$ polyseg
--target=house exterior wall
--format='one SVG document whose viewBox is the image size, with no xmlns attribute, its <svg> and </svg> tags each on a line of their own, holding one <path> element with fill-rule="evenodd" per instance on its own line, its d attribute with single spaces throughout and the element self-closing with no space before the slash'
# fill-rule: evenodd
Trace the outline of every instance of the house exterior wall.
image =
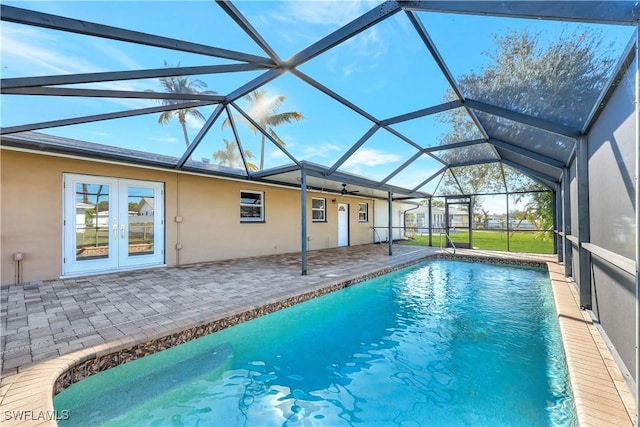
<svg viewBox="0 0 640 427">
<path fill-rule="evenodd" d="M 63 173 L 71 173 L 161 182 L 165 183 L 165 259 L 167 265 L 172 266 L 193 263 L 300 251 L 301 244 L 300 191 L 296 189 L 225 179 L 108 163 L 2 149 L 0 153 L 0 202 L 1 212 L 0 231 L 2 244 L 0 248 L 1 284 L 9 284 L 15 281 L 14 252 L 24 253 L 22 276 L 23 282 L 58 278 L 62 273 L 63 243 Z M 337 247 L 337 203 L 348 203 L 350 207 L 349 227 L 350 245 L 373 243 L 373 199 L 319 193 L 308 191 L 308 250 Z M 264 191 L 265 221 L 261 223 L 240 223 L 240 194 L 240 190 Z M 326 197 L 326 222 L 311 222 L 311 197 Z M 369 222 L 360 223 L 358 219 L 358 202 L 369 204 Z M 182 246 L 181 251 L 175 248 L 179 242 Z M 181 217 L 183 222 L 176 222 L 176 217 Z"/>
<path fill-rule="evenodd" d="M 384 241 L 388 241 L 389 233 L 388 227 L 389 225 L 389 217 L 388 202 L 383 200 L 375 200 L 374 213 L 370 212 L 369 217 L 374 219 L 368 227 L 375 227 L 377 235 L 375 237 L 375 242 Z M 405 224 L 404 213 L 407 211 L 413 211 L 415 204 L 411 204 L 399 202 L 392 202 L 392 238 L 396 240 L 405 238 Z M 370 228 L 369 232 L 374 232 Z"/>
</svg>

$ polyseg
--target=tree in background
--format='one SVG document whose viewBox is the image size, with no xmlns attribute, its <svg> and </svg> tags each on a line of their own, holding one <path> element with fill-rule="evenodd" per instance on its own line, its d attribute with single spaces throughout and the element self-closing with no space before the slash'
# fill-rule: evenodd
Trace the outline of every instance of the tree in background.
<svg viewBox="0 0 640 427">
<path fill-rule="evenodd" d="M 237 149 L 237 143 L 235 140 L 231 141 L 224 139 L 223 140 L 225 147 L 226 148 L 217 150 L 213 155 L 214 160 L 218 161 L 219 165 L 231 167 L 231 168 L 238 167 L 243 167 L 243 161 Z M 252 171 L 257 171 L 258 169 L 255 164 L 247 162 L 247 168 Z M 254 158 L 253 153 L 249 150 L 245 150 L 244 154 L 246 158 Z"/>
<path fill-rule="evenodd" d="M 248 94 L 244 97 L 250 104 L 246 113 L 283 148 L 285 144 L 277 134 L 273 128 L 284 123 L 290 123 L 305 119 L 301 113 L 292 111 L 286 112 L 279 112 L 286 98 L 285 96 L 280 95 L 269 97 L 266 90 L 262 89 L 258 89 Z M 260 171 L 264 168 L 265 140 L 265 135 L 256 128 L 253 124 L 246 120 L 242 115 L 237 118 L 244 122 L 254 135 L 260 132 L 261 138 L 261 143 L 259 167 Z M 223 122 L 223 127 L 230 126 L 230 122 L 228 118 Z"/>
<path fill-rule="evenodd" d="M 200 93 L 215 94 L 213 91 L 201 90 L 207 88 L 207 84 L 203 81 L 198 79 L 192 79 L 188 76 L 174 76 L 172 77 L 162 77 L 158 79 L 160 82 L 165 92 L 171 93 L 194 94 Z M 182 129 L 186 147 L 189 147 L 190 143 L 186 123 L 188 115 L 204 122 L 205 116 L 195 107 L 185 108 L 162 112 L 158 119 L 158 123 L 164 126 L 171 122 L 174 117 L 177 119 Z M 163 105 L 175 105 L 184 102 L 180 100 L 168 99 L 164 99 L 160 101 Z M 169 66 L 166 61 L 164 66 Z"/>
<path fill-rule="evenodd" d="M 513 235 L 521 222 L 525 219 L 535 226 L 537 231 L 535 238 L 547 241 L 553 237 L 553 195 L 550 191 L 543 192 L 529 193 L 530 199 L 526 204 L 524 211 L 514 215 L 519 221 L 514 228 Z M 516 203 L 520 202 L 526 196 L 522 194 L 513 195 Z"/>
<path fill-rule="evenodd" d="M 464 96 L 521 113 L 570 126 L 581 127 L 587 119 L 593 102 L 602 91 L 615 64 L 615 59 L 609 46 L 604 46 L 601 33 L 590 30 L 569 33 L 564 31 L 557 40 L 545 41 L 540 33 L 531 33 L 524 30 L 514 30 L 502 36 L 494 35 L 496 50 L 484 53 L 489 59 L 488 65 L 477 71 L 473 71 L 458 78 L 458 84 Z M 512 172 L 500 162 L 452 168 L 458 182 L 463 183 L 465 188 L 461 189 L 450 174 L 445 174 L 439 194 L 468 194 L 526 191 L 546 189 L 541 185 L 518 172 Z M 479 138 L 479 131 L 463 107 L 445 112 L 442 121 L 451 125 L 451 131 L 440 141 L 442 145 Z M 499 159 L 488 144 L 483 150 L 479 144 L 450 151 L 442 150 L 438 155 L 448 164 Z M 552 227 L 552 192 L 531 193 L 530 211 L 540 218 L 539 223 Z M 522 128 L 507 120 L 495 116 L 497 126 L 509 129 L 509 134 L 514 140 L 536 142 L 522 133 Z M 455 95 L 450 90 L 444 99 L 449 100 Z M 482 208 L 481 204 L 474 206 L 479 213 Z M 484 116 L 480 112 L 477 117 L 482 121 Z"/>
</svg>

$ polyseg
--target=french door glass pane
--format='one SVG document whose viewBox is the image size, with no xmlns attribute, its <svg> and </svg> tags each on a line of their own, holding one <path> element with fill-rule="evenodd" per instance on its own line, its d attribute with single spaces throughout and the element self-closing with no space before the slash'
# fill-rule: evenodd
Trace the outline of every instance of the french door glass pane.
<svg viewBox="0 0 640 427">
<path fill-rule="evenodd" d="M 76 183 L 75 190 L 75 207 L 76 211 L 75 215 L 76 237 L 76 260 L 81 261 L 109 258 L 110 217 L 109 219 L 109 185 L 99 184 L 94 184 L 87 182 Z"/>
<path fill-rule="evenodd" d="M 128 187 L 128 255 L 133 256 L 153 254 L 154 252 L 155 238 L 154 234 L 155 226 L 155 194 L 154 190 L 150 188 Z"/>
</svg>

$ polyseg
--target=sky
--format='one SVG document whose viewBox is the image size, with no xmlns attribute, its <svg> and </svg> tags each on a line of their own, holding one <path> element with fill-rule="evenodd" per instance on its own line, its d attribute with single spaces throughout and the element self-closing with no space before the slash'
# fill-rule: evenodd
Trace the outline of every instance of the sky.
<svg viewBox="0 0 640 427">
<path fill-rule="evenodd" d="M 448 101 L 448 84 L 405 14 L 401 12 L 298 67 L 300 71 L 379 119 L 387 119 Z M 191 66 L 235 63 L 230 60 L 132 44 L 1 22 L 2 78 L 159 68 L 169 65 Z M 210 1 L 181 2 L 167 1 L 4 1 L 8 5 L 95 22 L 261 56 L 267 56 L 218 5 Z M 276 127 L 276 131 L 294 157 L 330 166 L 371 128 L 372 122 L 319 91 L 289 72 L 263 86 L 270 96 L 282 95 L 286 97 L 279 111 L 298 111 L 305 117 L 301 121 Z M 455 77 L 482 70 L 494 45 L 494 34 L 501 35 L 515 28 L 542 32 L 543 39 L 553 40 L 563 31 L 577 27 L 597 29 L 617 53 L 622 51 L 633 34 L 633 27 L 603 26 L 419 12 L 418 16 Z M 337 2 L 303 1 L 239 1 L 233 3 L 282 59 L 287 59 L 380 3 L 351 0 Z M 159 114 L 141 116 L 40 130 L 45 133 L 136 150 L 181 157 L 186 147 L 179 124 L 174 120 L 164 127 L 158 123 Z M 2 127 L 156 106 L 159 101 L 149 100 L 2 95 Z M 383 179 L 418 152 L 415 148 L 385 129 L 379 129 L 338 169 L 378 180 Z M 450 129 L 444 113 L 392 125 L 393 129 L 425 147 L 439 145 L 440 138 Z M 425 154 L 390 180 L 389 184 L 412 188 L 442 167 L 441 163 Z M 193 159 L 214 159 L 214 153 L 223 148 L 223 141 L 235 139 L 231 129 L 221 124 L 228 116 L 224 112 L 194 152 Z M 206 84 L 207 89 L 225 95 L 260 75 L 263 71 L 193 76 Z M 156 78 L 81 85 L 76 87 L 147 91 L 161 91 Z M 260 151 L 260 138 L 244 125 L 239 112 L 231 108 L 243 148 L 251 152 L 255 164 Z M 265 168 L 292 163 L 288 157 L 268 141 L 265 156 Z M 189 116 L 187 123 L 188 136 L 192 141 L 203 126 L 203 121 Z M 435 179 L 420 190 L 431 192 L 439 180 Z M 208 118 L 214 110 L 213 106 L 199 109 Z M 241 98 L 236 101 L 239 108 L 248 109 L 249 104 Z M 500 201 L 495 208 L 497 212 L 504 210 Z"/>
</svg>

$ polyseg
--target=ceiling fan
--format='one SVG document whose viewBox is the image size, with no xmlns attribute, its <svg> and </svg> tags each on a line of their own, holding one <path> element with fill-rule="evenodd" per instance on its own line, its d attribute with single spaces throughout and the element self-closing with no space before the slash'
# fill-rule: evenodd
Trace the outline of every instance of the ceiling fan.
<svg viewBox="0 0 640 427">
<path fill-rule="evenodd" d="M 353 195 L 359 192 L 358 190 L 350 191 L 346 189 L 347 184 L 345 183 L 343 183 L 342 186 L 341 194 L 343 195 L 347 195 L 348 194 Z"/>
</svg>

